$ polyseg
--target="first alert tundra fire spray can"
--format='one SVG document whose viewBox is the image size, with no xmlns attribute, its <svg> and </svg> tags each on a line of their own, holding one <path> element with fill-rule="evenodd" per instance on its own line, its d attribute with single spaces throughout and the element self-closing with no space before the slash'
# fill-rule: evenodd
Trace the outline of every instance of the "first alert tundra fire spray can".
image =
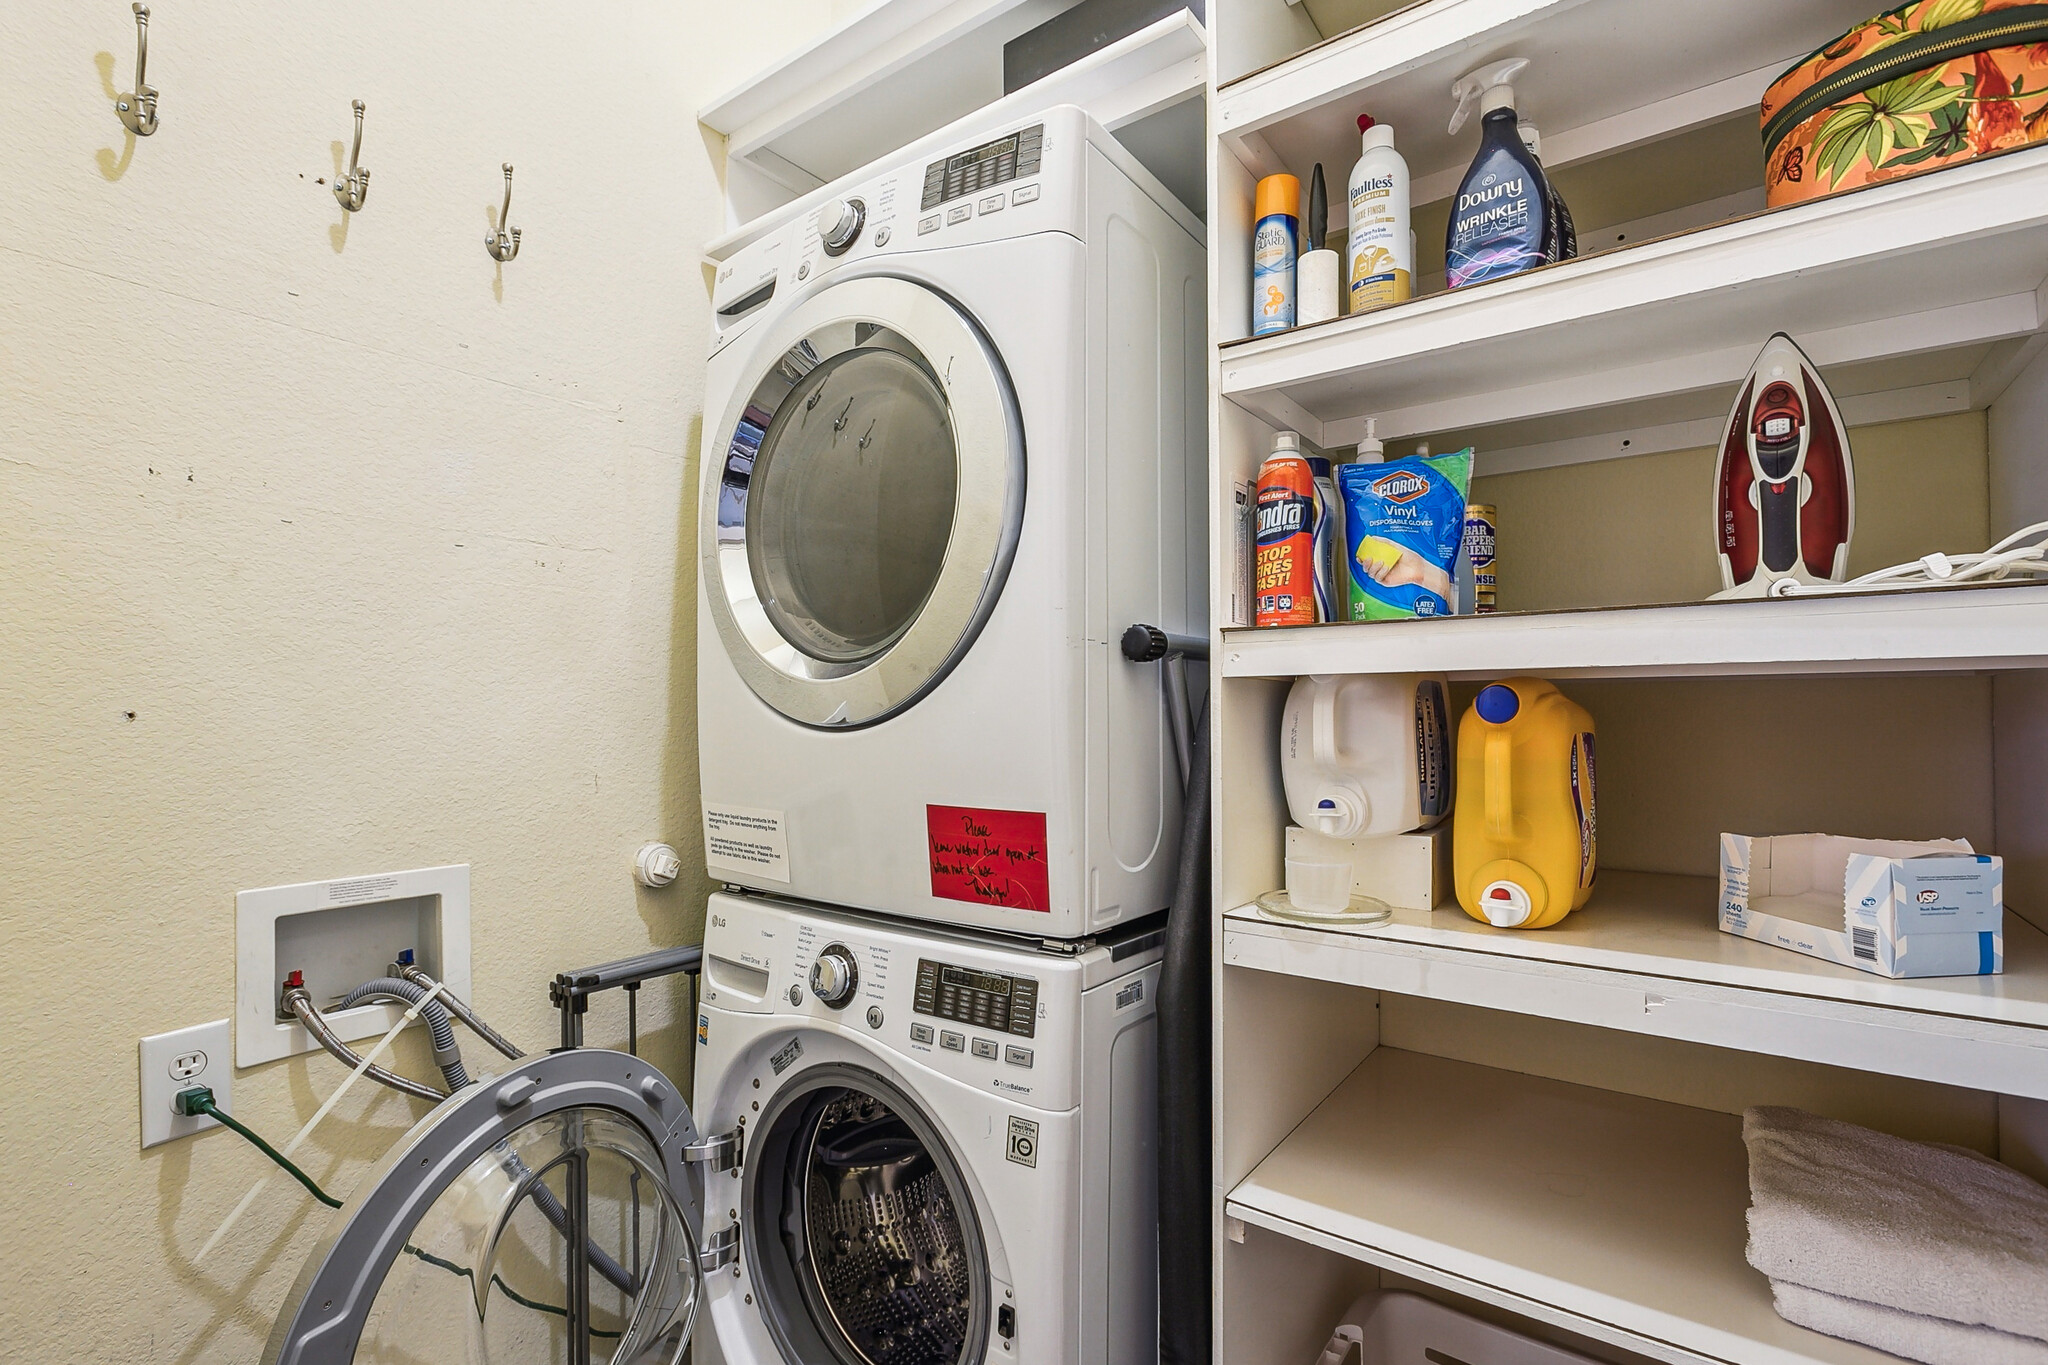
<svg viewBox="0 0 2048 1365">
<path fill-rule="evenodd" d="M 1326 513 L 1321 492 L 1297 433 L 1285 431 L 1276 434 L 1274 449 L 1259 469 L 1254 500 L 1254 568 L 1255 624 L 1260 627 L 1312 624 L 1317 623 L 1317 527 Z"/>
</svg>

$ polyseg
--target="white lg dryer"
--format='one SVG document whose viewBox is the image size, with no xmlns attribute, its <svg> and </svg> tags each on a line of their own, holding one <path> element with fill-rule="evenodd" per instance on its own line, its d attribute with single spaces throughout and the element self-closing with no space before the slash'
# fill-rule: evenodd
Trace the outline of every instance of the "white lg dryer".
<svg viewBox="0 0 2048 1365">
<path fill-rule="evenodd" d="M 823 212 L 775 230 L 722 266 L 713 297 L 720 333 L 709 365 L 700 517 L 699 742 L 707 860 L 714 879 L 884 913 L 1056 938 L 1074 938 L 1166 907 L 1175 870 L 1181 786 L 1158 669 L 1124 663 L 1116 641 L 1132 623 L 1205 633 L 1204 261 L 1200 223 L 1105 131 L 1078 109 L 1063 106 L 971 147 L 850 177 Z"/>
<path fill-rule="evenodd" d="M 722 1365 L 1157 1365 L 1156 993 L 1160 932 L 1131 925 L 1074 954 L 1050 955 L 995 936 L 827 912 L 753 895 L 714 895 L 708 909 L 693 1107 L 704 1132 L 739 1134 L 737 1170 L 705 1191 L 704 1245 L 731 1248 L 732 1260 L 707 1276 L 696 1360 Z"/>
</svg>

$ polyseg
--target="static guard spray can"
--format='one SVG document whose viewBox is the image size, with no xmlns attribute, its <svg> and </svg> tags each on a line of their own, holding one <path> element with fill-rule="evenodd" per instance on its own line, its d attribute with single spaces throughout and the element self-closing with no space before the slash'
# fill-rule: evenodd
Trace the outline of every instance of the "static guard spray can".
<svg viewBox="0 0 2048 1365">
<path fill-rule="evenodd" d="M 1260 336 L 1290 329 L 1296 324 L 1296 296 L 1300 227 L 1300 186 L 1295 176 L 1280 174 L 1261 179 L 1256 186 L 1252 273 L 1252 336 Z"/>
</svg>

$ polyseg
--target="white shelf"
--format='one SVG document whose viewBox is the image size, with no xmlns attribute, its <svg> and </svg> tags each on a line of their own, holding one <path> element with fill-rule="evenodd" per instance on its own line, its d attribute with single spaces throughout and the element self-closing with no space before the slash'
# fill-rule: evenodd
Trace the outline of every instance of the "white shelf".
<svg viewBox="0 0 2048 1365">
<path fill-rule="evenodd" d="M 1114 132 L 1206 92 L 1207 33 L 1188 11 L 1169 16 L 1010 95 L 1002 95 L 1001 43 L 1033 24 L 1017 22 L 1020 16 L 1054 14 L 1071 2 L 1018 4 L 1018 0 L 960 0 L 936 6 L 929 0 L 887 0 L 835 33 L 699 112 L 701 122 L 728 135 L 728 158 L 747 163 L 783 187 L 788 199 L 705 246 L 706 257 L 721 261 L 791 216 L 816 208 L 832 195 L 837 182 L 890 155 L 956 150 L 959 144 L 1056 104 L 1076 104 Z M 944 23 L 911 29 L 867 51 L 844 35 L 896 17 L 914 9 L 943 11 Z M 1153 165 L 1164 181 L 1189 178 L 1200 185 L 1204 157 L 1198 134 L 1183 151 L 1188 167 Z M 919 60 L 917 80 L 901 77 L 902 67 Z"/>
<path fill-rule="evenodd" d="M 1894 1357 L 1792 1325 L 1775 1315 L 1767 1279 L 1744 1262 L 1747 1162 L 1738 1117 L 1384 1048 L 1377 1050 L 1227 1197 L 1226 1214 L 1286 1236 L 1665 1361 L 1784 1365 L 1897 1365 Z"/>
<path fill-rule="evenodd" d="M 1769 82 L 1813 49 L 1869 17 L 1867 0 L 1717 0 L 1710 25 L 1684 6 L 1645 4 L 1638 0 L 1427 0 L 1220 88 L 1216 121 L 1223 143 L 1257 174 L 1324 163 L 1340 183 L 1358 154 L 1355 116 L 1366 111 L 1396 128 L 1397 144 L 1410 166 L 1417 205 L 1452 195 L 1476 145 L 1476 118 L 1455 138 L 1448 133 L 1451 85 L 1464 72 L 1503 56 L 1527 56 L 1533 64 L 1517 84 L 1518 108 L 1543 129 L 1545 162 L 1554 169 L 1742 114 L 1753 120 Z"/>
<path fill-rule="evenodd" d="M 1288 678 L 1315 673 L 1439 673 L 1474 682 L 1521 674 L 1549 677 L 1674 677 L 1978 670 L 2048 667 L 2048 585 L 2016 584 L 1920 591 L 1491 615 L 1224 631 L 1220 662 L 1223 676 Z"/>
<path fill-rule="evenodd" d="M 728 137 L 728 156 L 750 162 L 792 190 L 807 191 L 850 172 L 1000 96 L 1003 84 L 1002 45 L 1072 5 L 1075 0 L 877 0 L 833 29 L 701 108 L 698 120 Z"/>
<path fill-rule="evenodd" d="M 1716 925 L 1718 884 L 1711 878 L 1605 871 L 1588 906 L 1542 932 L 1502 930 L 1474 921 L 1454 904 L 1432 912 L 1397 911 L 1393 924 L 1371 929 L 1321 929 L 1273 919 L 1248 906 L 1225 917 L 1223 956 L 1227 965 L 1976 1088 L 2048 1099 L 2048 938 L 2009 910 L 2005 918 L 2006 971 L 1997 976 L 1905 979 L 1876 976 L 1721 932 Z"/>
<path fill-rule="evenodd" d="M 1679 394 L 1732 390 L 1770 331 L 1788 330 L 1823 368 L 1891 361 L 2029 336 L 2048 324 L 2048 232 L 2048 148 L 2037 145 L 1924 175 L 1528 272 L 1513 278 L 1221 347 L 1220 391 L 1242 407 L 1330 447 L 1362 437 L 1365 416 L 1378 416 L 1382 438 L 1576 412 Z"/>
</svg>

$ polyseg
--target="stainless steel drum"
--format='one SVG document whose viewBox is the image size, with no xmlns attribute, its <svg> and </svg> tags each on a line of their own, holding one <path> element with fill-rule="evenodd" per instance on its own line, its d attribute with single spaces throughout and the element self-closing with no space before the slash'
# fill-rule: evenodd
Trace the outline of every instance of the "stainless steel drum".
<svg viewBox="0 0 2048 1365">
<path fill-rule="evenodd" d="M 990 1282 L 983 1236 L 957 1160 L 937 1128 L 911 1098 L 883 1077 L 859 1067 L 827 1063 L 784 1085 L 762 1120 L 747 1157 L 749 1211 L 741 1220 L 766 1320 L 786 1359 L 806 1365 L 978 1365 L 988 1348 Z"/>
</svg>

